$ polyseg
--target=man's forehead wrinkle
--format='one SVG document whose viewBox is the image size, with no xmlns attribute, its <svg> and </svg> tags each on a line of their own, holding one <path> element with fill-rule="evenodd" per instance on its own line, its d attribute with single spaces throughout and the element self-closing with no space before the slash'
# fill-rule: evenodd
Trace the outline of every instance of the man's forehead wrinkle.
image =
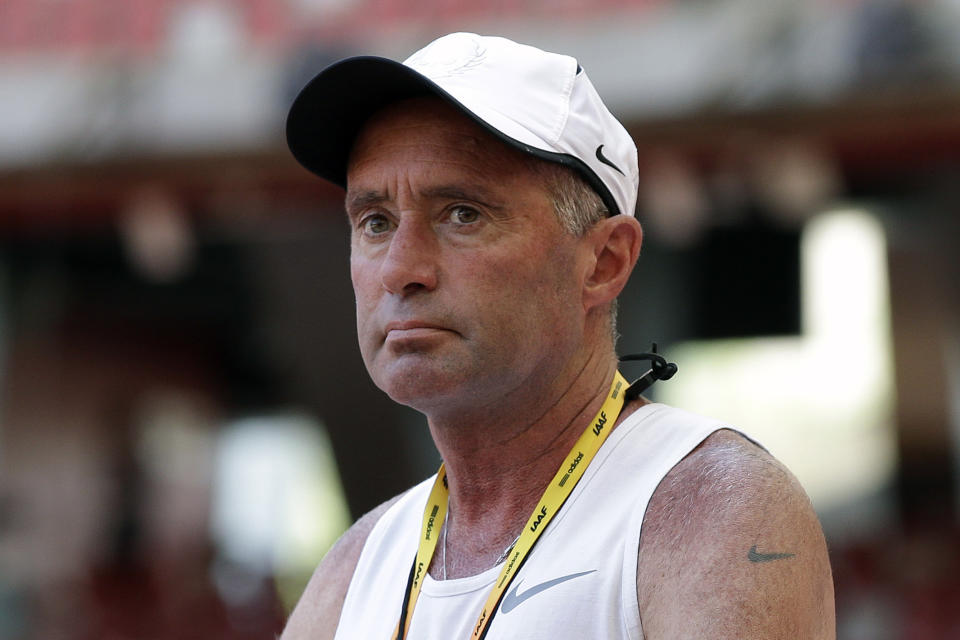
<svg viewBox="0 0 960 640">
<path fill-rule="evenodd" d="M 429 200 L 441 199 L 446 200 L 463 200 L 481 203 L 492 209 L 503 209 L 507 204 L 491 190 L 483 185 L 475 183 L 452 183 L 448 184 L 432 184 L 412 191 L 416 193 L 418 197 Z M 363 189 L 356 192 L 348 191 L 345 200 L 345 208 L 348 214 L 358 211 L 370 206 L 390 202 L 397 197 L 390 190 Z"/>
<path fill-rule="evenodd" d="M 464 200 L 480 202 L 491 208 L 500 209 L 505 207 L 506 203 L 491 190 L 481 184 L 467 183 L 459 183 L 446 185 L 437 185 L 423 189 L 421 193 L 428 198 L 436 198 L 454 200 Z"/>
<path fill-rule="evenodd" d="M 353 211 L 375 204 L 385 201 L 388 197 L 386 192 L 373 189 L 367 189 L 353 192 L 348 189 L 345 199 L 345 208 L 348 214 Z"/>
<path fill-rule="evenodd" d="M 347 207 L 366 206 L 395 197 L 398 189 L 426 198 L 439 198 L 466 199 L 493 205 L 506 205 L 501 187 L 522 174 L 532 174 L 527 165 L 506 154 L 497 153 L 495 149 L 464 149 L 463 145 L 454 146 L 430 140 L 419 140 L 400 145 L 393 144 L 357 150 L 349 169 L 346 199 Z"/>
</svg>

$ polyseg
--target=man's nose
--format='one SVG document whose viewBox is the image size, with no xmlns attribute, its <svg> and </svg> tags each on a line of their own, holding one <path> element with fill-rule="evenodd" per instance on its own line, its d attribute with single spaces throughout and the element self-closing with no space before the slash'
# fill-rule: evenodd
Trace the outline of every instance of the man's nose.
<svg viewBox="0 0 960 640">
<path fill-rule="evenodd" d="M 437 284 L 437 252 L 439 248 L 436 236 L 427 224 L 416 221 L 401 220 L 393 234 L 381 270 L 381 278 L 384 288 L 391 293 L 405 295 L 424 290 L 433 290 Z"/>
</svg>

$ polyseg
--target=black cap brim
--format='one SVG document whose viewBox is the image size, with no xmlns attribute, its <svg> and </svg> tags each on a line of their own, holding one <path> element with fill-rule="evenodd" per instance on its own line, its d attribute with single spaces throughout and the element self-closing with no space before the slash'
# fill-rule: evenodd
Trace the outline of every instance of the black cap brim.
<svg viewBox="0 0 960 640">
<path fill-rule="evenodd" d="M 462 108 L 453 98 L 437 85 L 417 72 L 393 60 L 370 55 L 345 59 L 326 68 L 311 80 L 298 95 L 291 107 L 286 122 L 287 143 L 295 158 L 308 170 L 342 187 L 346 187 L 346 165 L 354 141 L 367 120 L 385 106 L 405 99 L 431 95 L 441 97 Z"/>
</svg>

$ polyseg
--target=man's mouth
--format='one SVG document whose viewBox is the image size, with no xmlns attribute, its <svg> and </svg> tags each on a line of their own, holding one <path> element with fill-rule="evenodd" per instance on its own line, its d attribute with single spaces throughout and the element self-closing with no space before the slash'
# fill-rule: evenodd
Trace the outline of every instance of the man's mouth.
<svg viewBox="0 0 960 640">
<path fill-rule="evenodd" d="M 402 340 L 413 340 L 421 338 L 427 338 L 442 332 L 450 332 L 451 330 L 438 324 L 426 321 L 412 320 L 394 321 L 387 324 L 384 329 L 385 341 Z"/>
</svg>

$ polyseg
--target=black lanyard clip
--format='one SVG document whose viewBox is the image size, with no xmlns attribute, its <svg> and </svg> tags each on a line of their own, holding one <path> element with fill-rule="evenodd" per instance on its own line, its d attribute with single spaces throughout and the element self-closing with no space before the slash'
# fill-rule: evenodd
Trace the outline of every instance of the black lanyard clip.
<svg viewBox="0 0 960 640">
<path fill-rule="evenodd" d="M 651 351 L 637 354 L 627 354 L 619 358 L 620 362 L 647 360 L 651 362 L 651 368 L 642 376 L 630 384 L 624 395 L 626 403 L 637 398 L 657 380 L 668 380 L 678 371 L 677 364 L 669 362 L 657 352 L 657 343 L 652 343 Z"/>
</svg>

